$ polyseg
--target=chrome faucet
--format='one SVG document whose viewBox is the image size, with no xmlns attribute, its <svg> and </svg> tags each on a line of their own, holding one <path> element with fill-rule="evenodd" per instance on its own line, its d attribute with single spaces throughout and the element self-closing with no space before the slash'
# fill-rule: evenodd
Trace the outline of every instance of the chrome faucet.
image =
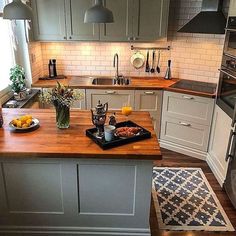
<svg viewBox="0 0 236 236">
<path fill-rule="evenodd" d="M 119 57 L 117 53 L 114 55 L 113 67 L 115 68 L 116 66 L 116 73 L 115 78 L 118 79 L 120 77 L 119 72 Z"/>
</svg>

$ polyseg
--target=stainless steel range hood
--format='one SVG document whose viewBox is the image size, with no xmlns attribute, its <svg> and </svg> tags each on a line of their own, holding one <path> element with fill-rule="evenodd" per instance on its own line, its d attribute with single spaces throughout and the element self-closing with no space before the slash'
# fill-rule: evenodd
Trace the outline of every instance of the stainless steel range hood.
<svg viewBox="0 0 236 236">
<path fill-rule="evenodd" d="M 179 28 L 178 32 L 191 33 L 195 33 L 214 34 L 224 34 L 225 32 L 226 22 L 226 18 L 223 13 L 222 11 L 223 5 L 223 1 L 221 0 L 203 0 L 201 12 L 198 14 L 191 20 L 180 29 Z"/>
</svg>

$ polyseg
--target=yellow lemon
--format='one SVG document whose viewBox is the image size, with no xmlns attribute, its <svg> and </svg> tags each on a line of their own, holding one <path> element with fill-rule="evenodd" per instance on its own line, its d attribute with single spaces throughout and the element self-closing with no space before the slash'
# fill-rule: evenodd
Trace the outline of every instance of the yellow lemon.
<svg viewBox="0 0 236 236">
<path fill-rule="evenodd" d="M 22 128 L 22 123 L 19 119 L 17 122 L 17 126 L 18 128 Z"/>
</svg>

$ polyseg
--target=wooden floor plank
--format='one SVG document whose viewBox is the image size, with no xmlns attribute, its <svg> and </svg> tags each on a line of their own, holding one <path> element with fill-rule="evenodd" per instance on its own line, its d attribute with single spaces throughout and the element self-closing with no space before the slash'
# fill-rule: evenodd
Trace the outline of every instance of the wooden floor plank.
<svg viewBox="0 0 236 236">
<path fill-rule="evenodd" d="M 216 194 L 224 209 L 232 224 L 236 228 L 236 211 L 234 208 L 225 192 L 222 189 L 218 183 L 211 170 L 208 166 L 206 162 L 198 159 L 177 153 L 164 149 L 162 148 L 163 160 L 159 161 L 155 161 L 155 166 L 162 167 L 190 167 L 201 168 L 203 171 L 213 190 Z M 150 217 L 150 221 L 152 236 L 213 236 L 236 236 L 236 232 L 228 233 L 230 232 L 214 232 L 192 231 L 183 231 L 179 232 L 175 231 L 167 231 L 158 229 L 158 225 L 155 211 L 153 201 L 152 201 Z"/>
</svg>

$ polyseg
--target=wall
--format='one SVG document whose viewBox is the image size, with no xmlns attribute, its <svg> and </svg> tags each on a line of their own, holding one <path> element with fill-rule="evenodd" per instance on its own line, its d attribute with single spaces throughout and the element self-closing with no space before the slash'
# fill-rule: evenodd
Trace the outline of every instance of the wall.
<svg viewBox="0 0 236 236">
<path fill-rule="evenodd" d="M 171 59 L 173 63 L 172 66 L 173 77 L 184 79 L 196 80 L 210 82 L 218 82 L 219 73 L 218 68 L 220 67 L 224 40 L 224 35 L 218 35 L 190 34 L 177 33 L 177 30 L 185 23 L 200 11 L 202 0 L 171 0 L 170 7 L 170 12 L 168 36 L 167 42 L 157 42 L 150 44 L 139 44 L 135 46 L 165 46 L 170 45 L 172 49 L 161 53 L 161 72 L 160 76 L 164 76 L 168 59 Z M 36 62 L 32 64 L 33 78 L 34 82 L 41 74 L 47 75 L 48 71 L 48 60 L 52 58 L 57 59 L 59 73 L 69 75 L 114 75 L 115 71 L 113 67 L 113 55 L 118 51 L 120 58 L 120 70 L 122 74 L 129 76 L 154 76 L 144 72 L 145 68 L 138 70 L 134 69 L 130 62 L 130 58 L 133 53 L 130 49 L 131 43 L 109 43 L 89 42 L 57 43 L 46 43 L 34 43 L 30 45 L 32 59 L 32 54 L 36 55 Z M 224 1 L 225 7 L 228 7 L 228 1 Z M 142 52 L 146 55 L 146 51 Z"/>
</svg>

